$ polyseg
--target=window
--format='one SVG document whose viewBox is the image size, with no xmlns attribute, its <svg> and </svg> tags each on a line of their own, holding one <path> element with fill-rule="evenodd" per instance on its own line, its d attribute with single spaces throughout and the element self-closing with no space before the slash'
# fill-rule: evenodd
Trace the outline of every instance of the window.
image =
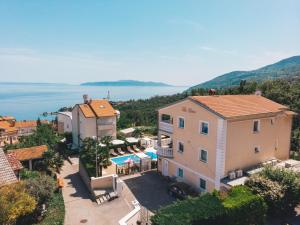
<svg viewBox="0 0 300 225">
<path fill-rule="evenodd" d="M 183 143 L 179 141 L 178 143 L 177 150 L 178 152 L 183 153 L 184 151 L 184 144 Z"/>
<path fill-rule="evenodd" d="M 172 124 L 172 120 L 171 116 L 166 114 L 162 114 L 161 117 L 161 121 L 163 122 Z"/>
<path fill-rule="evenodd" d="M 261 147 L 256 146 L 254 149 L 255 153 L 259 153 L 261 151 L 260 148 Z"/>
<path fill-rule="evenodd" d="M 201 149 L 200 154 L 200 161 L 207 163 L 208 154 L 206 150 Z"/>
<path fill-rule="evenodd" d="M 179 117 L 178 122 L 178 127 L 183 129 L 185 126 L 185 122 L 183 117 Z"/>
<path fill-rule="evenodd" d="M 179 168 L 178 169 L 177 176 L 183 178 L 183 169 Z"/>
<path fill-rule="evenodd" d="M 200 179 L 200 190 L 202 191 L 206 191 L 206 180 L 205 180 L 201 178 Z"/>
<path fill-rule="evenodd" d="M 207 122 L 201 122 L 200 125 L 200 133 L 202 134 L 206 134 L 207 135 L 209 131 L 209 126 Z"/>
<path fill-rule="evenodd" d="M 260 121 L 259 120 L 255 120 L 253 123 L 253 131 L 254 133 L 258 133 L 260 130 Z"/>
</svg>

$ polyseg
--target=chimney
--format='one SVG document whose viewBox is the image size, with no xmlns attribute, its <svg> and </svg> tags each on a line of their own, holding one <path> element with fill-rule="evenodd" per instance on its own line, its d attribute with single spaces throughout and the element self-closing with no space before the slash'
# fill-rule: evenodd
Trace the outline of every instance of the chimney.
<svg viewBox="0 0 300 225">
<path fill-rule="evenodd" d="M 256 90 L 254 94 L 258 96 L 261 96 L 262 94 L 261 90 Z"/>
<path fill-rule="evenodd" d="M 83 96 L 83 101 L 86 105 L 88 102 L 88 96 L 89 95 L 85 94 Z"/>
<path fill-rule="evenodd" d="M 214 89 L 210 89 L 208 93 L 210 94 L 208 95 L 212 95 L 211 96 L 216 94 L 216 90 Z"/>
</svg>

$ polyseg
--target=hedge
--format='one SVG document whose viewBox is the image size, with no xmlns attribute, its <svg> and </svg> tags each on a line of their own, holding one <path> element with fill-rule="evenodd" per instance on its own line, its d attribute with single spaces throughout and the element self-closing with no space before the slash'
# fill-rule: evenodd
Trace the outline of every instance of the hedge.
<svg viewBox="0 0 300 225">
<path fill-rule="evenodd" d="M 262 198 L 251 193 L 248 188 L 244 186 L 234 188 L 227 194 L 225 196 L 218 192 L 212 194 L 208 193 L 195 198 L 190 198 L 186 200 L 177 202 L 161 209 L 150 219 L 154 225 L 214 225 L 218 224 L 227 225 L 263 225 L 265 221 L 266 210 L 266 206 Z"/>
</svg>

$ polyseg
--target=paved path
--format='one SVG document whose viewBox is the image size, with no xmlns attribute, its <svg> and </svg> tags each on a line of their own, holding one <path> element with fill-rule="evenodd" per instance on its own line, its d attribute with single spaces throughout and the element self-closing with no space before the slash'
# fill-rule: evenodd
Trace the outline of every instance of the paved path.
<svg viewBox="0 0 300 225">
<path fill-rule="evenodd" d="M 132 210 L 133 206 L 132 207 L 131 202 L 135 198 L 126 186 L 122 196 L 110 202 L 107 202 L 101 205 L 98 205 L 90 200 L 89 192 L 80 178 L 78 171 L 78 159 L 73 157 L 72 161 L 75 163 L 72 165 L 66 161 L 62 169 L 61 176 L 64 178 L 65 186 L 63 189 L 63 195 L 65 204 L 65 208 L 66 212 L 64 225 L 84 225 L 82 224 L 91 225 L 117 225 L 119 220 Z"/>
</svg>

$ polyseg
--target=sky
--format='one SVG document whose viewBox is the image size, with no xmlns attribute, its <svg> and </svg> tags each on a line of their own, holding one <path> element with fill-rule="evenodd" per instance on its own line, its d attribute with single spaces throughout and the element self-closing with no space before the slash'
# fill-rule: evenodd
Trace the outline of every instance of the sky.
<svg viewBox="0 0 300 225">
<path fill-rule="evenodd" d="M 129 79 L 164 82 L 175 85 L 186 86 L 194 85 L 211 79 L 221 74 L 235 70 L 252 70 L 294 55 L 300 55 L 300 0 L 250 0 L 246 1 L 234 0 L 136 0 L 99 0 L 95 1 L 61 0 L 42 1 L 38 0 L 24 1 L 6 0 L 0 0 L 0 82 L 44 82 L 77 84 L 83 82 Z"/>
</svg>

